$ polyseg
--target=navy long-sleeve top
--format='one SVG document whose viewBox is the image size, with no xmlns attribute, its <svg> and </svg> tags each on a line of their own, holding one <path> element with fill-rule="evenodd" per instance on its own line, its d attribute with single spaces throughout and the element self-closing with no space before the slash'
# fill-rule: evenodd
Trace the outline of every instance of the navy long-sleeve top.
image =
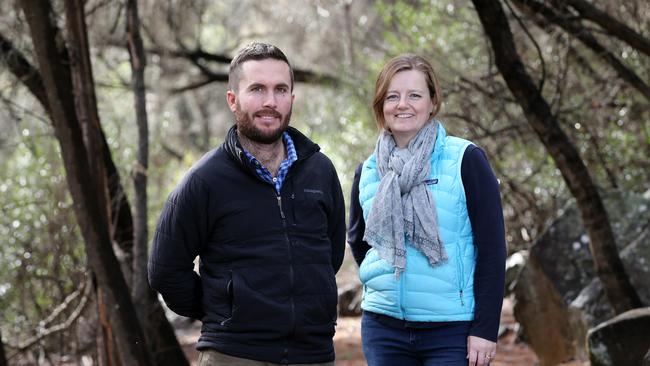
<svg viewBox="0 0 650 366">
<path fill-rule="evenodd" d="M 498 184 L 483 150 L 471 144 L 465 151 L 461 166 L 461 175 L 466 197 L 467 209 L 472 228 L 475 245 L 477 249 L 477 257 L 474 281 L 475 313 L 470 331 L 470 335 L 496 342 L 504 293 L 506 246 L 503 214 Z M 365 228 L 365 223 L 359 199 L 359 184 L 362 165 L 360 164 L 356 170 L 351 192 L 348 242 L 356 262 L 360 265 L 370 247 L 363 239 Z M 434 327 L 440 323 L 430 322 L 413 322 L 394 319 L 384 315 L 374 314 L 372 315 L 383 319 L 384 323 L 400 327 Z"/>
</svg>

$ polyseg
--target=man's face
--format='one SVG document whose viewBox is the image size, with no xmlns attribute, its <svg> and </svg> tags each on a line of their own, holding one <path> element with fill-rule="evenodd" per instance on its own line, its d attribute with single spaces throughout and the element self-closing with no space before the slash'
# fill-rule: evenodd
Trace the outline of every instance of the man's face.
<svg viewBox="0 0 650 366">
<path fill-rule="evenodd" d="M 289 124 L 294 96 L 291 89 L 291 80 L 289 66 L 283 61 L 271 59 L 263 60 L 249 60 L 240 65 L 238 92 L 228 91 L 227 96 L 228 104 L 236 119 L 238 131 L 249 139 L 258 143 L 269 144 L 278 140 Z"/>
</svg>

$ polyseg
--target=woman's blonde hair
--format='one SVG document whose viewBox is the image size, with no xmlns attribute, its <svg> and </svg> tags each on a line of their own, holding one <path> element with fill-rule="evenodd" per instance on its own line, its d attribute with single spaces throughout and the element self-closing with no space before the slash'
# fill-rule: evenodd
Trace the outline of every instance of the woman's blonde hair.
<svg viewBox="0 0 650 366">
<path fill-rule="evenodd" d="M 404 54 L 393 58 L 385 65 L 377 77 L 373 102 L 373 110 L 377 124 L 380 129 L 385 129 L 385 120 L 383 110 L 384 101 L 392 78 L 398 73 L 403 71 L 414 70 L 421 71 L 424 75 L 431 98 L 435 98 L 433 111 L 430 117 L 434 117 L 439 112 L 442 101 L 438 79 L 430 63 L 422 57 L 414 54 Z"/>
</svg>

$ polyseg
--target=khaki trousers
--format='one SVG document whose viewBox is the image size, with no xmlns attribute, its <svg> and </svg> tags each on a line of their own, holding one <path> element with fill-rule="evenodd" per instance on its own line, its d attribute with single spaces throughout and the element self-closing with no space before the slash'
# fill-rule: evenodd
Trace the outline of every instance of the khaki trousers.
<svg viewBox="0 0 650 366">
<path fill-rule="evenodd" d="M 235 357 L 218 352 L 214 350 L 199 351 L 198 366 L 281 366 L 281 364 L 253 360 Z M 288 366 L 334 366 L 335 362 L 328 362 L 324 363 L 300 364 L 291 364 Z"/>
</svg>

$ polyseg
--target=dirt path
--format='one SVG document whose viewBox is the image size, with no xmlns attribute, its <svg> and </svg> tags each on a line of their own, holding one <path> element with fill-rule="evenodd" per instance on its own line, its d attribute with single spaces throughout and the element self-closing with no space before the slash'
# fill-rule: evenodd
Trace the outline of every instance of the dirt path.
<svg viewBox="0 0 650 366">
<path fill-rule="evenodd" d="M 498 341 L 498 351 L 497 356 L 491 364 L 493 366 L 532 366 L 538 364 L 538 359 L 532 350 L 525 343 L 516 343 L 516 335 L 514 331 L 515 322 L 512 312 L 512 301 L 505 299 L 501 320 L 501 324 L 509 329 Z M 360 318 L 340 318 L 338 321 L 337 331 L 334 338 L 337 358 L 336 366 L 366 366 L 361 349 L 360 330 Z"/>
<path fill-rule="evenodd" d="M 493 366 L 533 366 L 538 364 L 538 359 L 532 350 L 525 343 L 516 343 L 516 335 L 513 330 L 516 324 L 512 313 L 512 301 L 505 299 L 501 319 L 501 324 L 509 329 L 498 341 L 498 351 L 497 356 L 491 364 Z M 337 358 L 336 366 L 365 366 L 366 363 L 361 350 L 360 327 L 360 318 L 338 318 L 336 334 L 334 338 Z M 193 348 L 200 332 L 200 324 L 196 322 L 183 329 L 177 329 L 177 335 L 193 365 L 196 365 L 197 353 Z"/>
</svg>

